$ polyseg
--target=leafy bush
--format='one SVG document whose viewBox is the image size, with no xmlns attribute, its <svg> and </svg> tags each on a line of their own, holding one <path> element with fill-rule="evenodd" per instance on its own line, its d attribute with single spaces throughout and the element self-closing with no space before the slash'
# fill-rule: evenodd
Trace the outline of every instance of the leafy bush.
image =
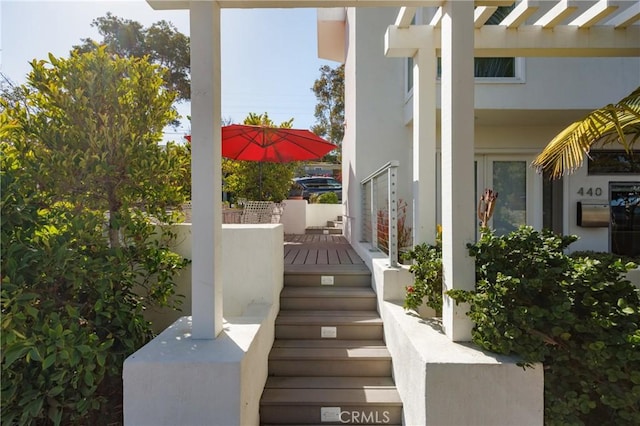
<svg viewBox="0 0 640 426">
<path fill-rule="evenodd" d="M 174 235 L 156 224 L 173 220 L 167 212 L 184 202 L 177 165 L 184 164 L 184 155 L 158 147 L 163 127 L 176 115 L 170 110 L 173 96 L 160 90 L 162 72 L 142 60 L 115 58 L 100 49 L 84 54 L 73 53 L 69 59 L 49 58 L 51 62 L 33 61 L 27 84 L 19 92 L 23 98 L 13 103 L 0 96 L 0 206 L 1 310 L 2 379 L 1 388 L 2 424 L 88 424 L 121 422 L 123 359 L 148 341 L 152 333 L 141 313 L 147 306 L 174 306 L 174 275 L 189 262 L 169 249 Z"/>
<path fill-rule="evenodd" d="M 404 259 L 412 261 L 409 271 L 413 273 L 415 278 L 413 285 L 406 288 L 406 295 L 403 308 L 417 310 L 423 303 L 435 310 L 438 316 L 442 310 L 442 286 L 443 282 L 442 259 L 442 236 L 440 227 L 437 237 L 435 245 L 429 245 L 424 243 L 416 246 L 405 254 Z"/>
<path fill-rule="evenodd" d="M 619 260 L 625 263 L 631 262 L 636 264 L 640 264 L 640 257 L 634 257 L 605 252 L 588 251 L 587 250 L 583 251 L 576 251 L 571 253 L 571 257 L 575 258 L 584 257 L 588 257 L 592 259 L 597 260 L 607 265 L 615 262 Z"/>
<path fill-rule="evenodd" d="M 497 236 L 487 230 L 477 244 L 469 247 L 470 253 L 476 257 L 476 291 L 451 290 L 447 293 L 457 301 L 470 303 L 469 315 L 475 324 L 472 334 L 474 342 L 484 348 L 497 353 L 518 355 L 525 365 L 541 361 L 545 367 L 545 425 L 585 424 L 611 425 L 640 423 L 640 292 L 620 275 L 633 265 L 615 261 L 608 265 L 596 260 L 584 257 L 572 258 L 562 251 L 577 238 L 556 236 L 549 231 L 538 232 L 529 227 L 523 227 L 505 236 Z"/>
<path fill-rule="evenodd" d="M 150 326 L 142 317 L 143 306 L 169 306 L 174 294 L 173 276 L 188 262 L 165 248 L 172 236 L 160 234 L 144 215 L 132 215 L 121 235 L 123 247 L 111 247 L 105 231 L 105 214 L 65 202 L 55 201 L 44 191 L 38 191 L 33 169 L 24 166 L 22 154 L 32 155 L 26 147 L 16 143 L 24 152 L 2 143 L 1 228 L 2 285 L 0 296 L 2 315 L 2 424 L 28 424 L 47 421 L 56 424 L 93 424 L 96 416 L 107 409 L 117 417 L 122 393 L 121 379 L 123 359 L 148 341 L 151 336 Z"/>
<path fill-rule="evenodd" d="M 327 193 L 318 194 L 314 201 L 312 201 L 321 204 L 339 204 L 339 202 L 338 195 L 334 192 L 325 192 Z"/>
</svg>

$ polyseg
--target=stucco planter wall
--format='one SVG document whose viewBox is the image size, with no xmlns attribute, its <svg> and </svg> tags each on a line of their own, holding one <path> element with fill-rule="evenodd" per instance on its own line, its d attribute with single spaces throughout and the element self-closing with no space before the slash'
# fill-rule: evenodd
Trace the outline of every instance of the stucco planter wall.
<svg viewBox="0 0 640 426">
<path fill-rule="evenodd" d="M 403 402 L 404 425 L 543 425 L 544 379 L 542 365 L 524 370 L 517 365 L 518 360 L 481 350 L 475 344 L 453 342 L 442 332 L 440 320 L 429 318 L 432 312 L 408 312 L 402 307 L 405 287 L 413 283 L 413 275 L 406 264 L 390 269 L 388 259 L 378 252 L 370 252 L 367 244 L 351 243 L 372 271 L 372 285 L 377 295 L 378 309 L 384 322 L 385 341 L 393 359 L 393 376 Z"/>
<path fill-rule="evenodd" d="M 124 404 L 124 425 L 184 426 L 195 425 L 259 425 L 259 401 L 268 375 L 268 356 L 275 337 L 275 319 L 279 310 L 279 295 L 283 285 L 283 259 L 284 255 L 283 226 L 279 224 L 262 225 L 224 225 L 222 231 L 223 246 L 222 257 L 224 287 L 223 292 L 224 330 L 214 339 L 193 339 L 191 335 L 191 316 L 180 317 L 148 344 L 126 359 L 123 370 Z M 180 237 L 178 251 L 189 258 L 190 225 L 178 226 Z M 190 297 L 190 272 L 180 276 L 181 291 Z M 167 312 L 161 320 L 166 321 L 177 313 Z M 184 311 L 189 312 L 190 304 L 185 302 Z"/>
</svg>

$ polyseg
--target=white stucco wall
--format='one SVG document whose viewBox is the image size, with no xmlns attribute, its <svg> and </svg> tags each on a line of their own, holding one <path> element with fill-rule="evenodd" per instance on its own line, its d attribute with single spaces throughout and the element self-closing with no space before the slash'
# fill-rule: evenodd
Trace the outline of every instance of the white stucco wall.
<svg viewBox="0 0 640 426">
<path fill-rule="evenodd" d="M 149 343 L 125 360 L 123 372 L 124 390 L 124 425 L 146 426 L 201 425 L 259 425 L 259 402 L 268 374 L 268 354 L 271 349 L 275 334 L 275 319 L 279 310 L 279 295 L 283 285 L 283 225 L 223 225 L 223 234 L 224 319 L 223 330 L 216 339 L 192 339 L 191 317 L 181 317 Z M 191 228 L 183 224 L 180 228 L 184 249 Z"/>
<path fill-rule="evenodd" d="M 283 225 L 255 225 L 228 224 L 222 225 L 223 307 L 225 317 L 241 315 L 251 303 L 265 303 L 270 304 L 279 302 L 279 292 L 274 294 L 270 283 L 277 283 L 282 280 L 283 270 L 283 248 L 282 241 Z M 164 308 L 163 309 L 149 308 L 145 313 L 145 318 L 152 322 L 154 332 L 159 333 L 180 317 L 191 315 L 191 264 L 178 274 L 176 293 L 183 296 L 180 312 Z M 175 251 L 187 258 L 191 258 L 191 224 L 173 225 L 173 230 L 177 234 Z M 247 268 L 247 262 L 251 262 L 251 268 Z M 269 253 L 266 255 L 256 255 L 259 253 Z"/>
<path fill-rule="evenodd" d="M 360 240 L 361 214 L 360 180 L 391 160 L 399 160 L 400 164 L 398 180 L 401 184 L 398 196 L 406 201 L 410 199 L 411 189 L 411 130 L 403 124 L 404 86 L 403 73 L 404 65 L 403 60 L 386 58 L 383 54 L 383 35 L 387 26 L 394 21 L 397 11 L 393 8 L 348 9 L 348 46 L 345 67 L 345 79 L 345 135 L 342 146 L 343 176 L 343 186 L 346 190 L 345 213 L 347 221 L 345 233 L 351 242 Z M 411 216 L 406 219 L 411 223 Z"/>
<path fill-rule="evenodd" d="M 562 110 L 567 109 L 590 110 L 599 108 L 609 103 L 615 103 L 629 94 L 640 85 L 640 58 L 524 58 L 525 73 L 523 83 L 476 84 L 475 108 L 486 109 Z M 601 84 L 604 80 L 608 84 Z"/>
<path fill-rule="evenodd" d="M 530 57 L 520 61 L 522 72 L 519 79 L 505 79 L 498 82 L 477 81 L 475 87 L 476 124 L 474 137 L 476 153 L 487 154 L 526 154 L 533 158 L 559 132 L 572 121 L 583 117 L 588 111 L 619 100 L 640 85 L 640 58 L 552 58 Z M 390 9 L 348 9 L 348 42 L 345 75 L 345 139 L 343 143 L 343 166 L 344 186 L 347 193 L 346 212 L 348 219 L 345 232 L 352 242 L 361 240 L 359 220 L 361 216 L 359 181 L 391 158 L 401 161 L 399 184 L 402 198 L 410 200 L 412 166 L 411 129 L 412 102 L 405 94 L 406 68 L 405 59 L 382 57 L 380 50 L 381 34 L 386 26 L 394 22 L 397 12 Z M 606 240 L 600 236 L 585 239 L 585 244 L 589 241 Z M 565 214 L 574 219 L 574 212 L 565 210 Z M 575 231 L 565 226 L 564 233 Z M 438 83 L 437 105 L 440 100 Z M 538 194 L 534 194 L 539 209 Z M 587 229 L 585 236 L 593 232 Z M 568 196 L 565 190 L 565 204 Z"/>
<path fill-rule="evenodd" d="M 441 324 L 437 320 L 418 316 L 412 312 L 405 311 L 402 306 L 406 286 L 413 284 L 413 276 L 406 267 L 389 268 L 387 259 L 378 254 L 369 254 L 366 245 L 356 243 L 355 248 L 372 270 L 372 284 L 378 298 L 378 309 L 384 322 L 385 342 L 392 356 L 394 379 L 403 402 L 404 425 L 506 425 L 543 425 L 544 381 L 542 365 L 524 370 L 518 366 L 515 358 L 502 356 L 481 350 L 472 343 L 453 343 L 441 330 Z"/>
<path fill-rule="evenodd" d="M 306 223 L 307 227 L 312 226 L 327 226 L 327 221 L 333 221 L 337 220 L 338 216 L 342 216 L 343 212 L 343 204 L 308 204 L 306 210 Z"/>
<path fill-rule="evenodd" d="M 283 200 L 284 208 L 280 221 L 284 225 L 284 234 L 304 234 L 307 224 L 306 225 L 307 200 Z"/>
</svg>

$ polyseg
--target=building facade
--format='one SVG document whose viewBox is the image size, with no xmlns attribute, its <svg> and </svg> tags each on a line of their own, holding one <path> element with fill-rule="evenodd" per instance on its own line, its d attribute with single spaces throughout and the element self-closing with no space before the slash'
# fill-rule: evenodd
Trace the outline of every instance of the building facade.
<svg viewBox="0 0 640 426">
<path fill-rule="evenodd" d="M 544 39 L 540 38 L 539 51 L 530 56 L 507 56 L 499 58 L 480 58 L 475 61 L 473 136 L 474 171 L 461 178 L 473 181 L 476 202 L 486 187 L 500 193 L 490 227 L 503 234 L 525 223 L 539 229 L 545 226 L 561 233 L 578 235 L 580 239 L 571 246 L 572 250 L 612 251 L 627 254 L 640 254 L 640 246 L 631 240 L 640 240 L 639 169 L 627 167 L 619 146 L 606 147 L 616 153 L 585 159 L 584 166 L 571 175 L 558 180 L 550 180 L 529 165 L 556 134 L 572 122 L 580 119 L 593 110 L 618 101 L 640 86 L 640 60 L 637 56 L 625 57 L 580 57 L 569 49 L 560 54 L 551 51 L 552 58 L 543 56 Z M 350 8 L 336 11 L 319 10 L 319 44 L 321 57 L 345 62 L 345 138 L 343 142 L 343 186 L 348 194 L 347 200 L 360 200 L 360 180 L 390 160 L 399 160 L 399 197 L 405 200 L 414 200 L 416 178 L 415 163 L 415 59 L 407 49 L 406 57 L 394 57 L 391 46 L 390 27 L 402 27 L 397 8 Z M 435 104 L 436 173 L 428 184 L 436 187 L 435 196 L 426 203 L 436 206 L 436 223 L 442 223 L 442 147 L 440 59 L 436 61 L 434 98 L 423 101 Z M 416 8 L 408 29 L 438 28 L 438 7 Z M 361 241 L 360 204 L 347 201 L 348 230 L 353 241 Z M 584 2 L 558 21 L 559 31 L 588 11 L 595 2 Z M 532 26 L 548 15 L 555 2 L 538 2 L 540 6 L 525 19 Z M 492 22 L 501 23 L 521 1 L 506 11 L 495 9 L 480 31 L 487 29 Z M 621 1 L 618 8 L 598 24 L 614 23 L 618 15 L 635 6 L 630 2 Z M 598 160 L 619 163 L 606 169 L 593 165 Z M 475 216 L 475 208 L 468 213 Z"/>
</svg>

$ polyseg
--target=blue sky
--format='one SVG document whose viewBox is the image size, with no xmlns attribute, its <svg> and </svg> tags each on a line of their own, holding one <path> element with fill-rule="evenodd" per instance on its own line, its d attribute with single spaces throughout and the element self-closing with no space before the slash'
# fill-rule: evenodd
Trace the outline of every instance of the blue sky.
<svg viewBox="0 0 640 426">
<path fill-rule="evenodd" d="M 293 118 L 295 128 L 308 128 L 316 122 L 313 116 L 316 99 L 311 89 L 322 65 L 338 66 L 335 62 L 317 59 L 316 9 L 224 9 L 222 13 L 222 98 L 223 117 L 240 123 L 249 112 L 266 113 L 277 123 Z M 146 26 L 163 19 L 172 22 L 182 33 L 189 34 L 189 17 L 187 11 L 155 11 L 143 0 L 113 1 L 90 0 L 60 1 L 0 0 L 0 71 L 15 82 L 22 83 L 30 69 L 28 62 L 34 59 L 46 59 L 49 52 L 66 58 L 71 47 L 85 37 L 100 38 L 96 30 L 90 26 L 92 20 L 109 12 L 119 17 L 135 20 Z M 178 139 L 190 130 L 186 125 L 166 137 Z M 189 105 L 179 107 L 180 114 L 189 114 Z"/>
</svg>

